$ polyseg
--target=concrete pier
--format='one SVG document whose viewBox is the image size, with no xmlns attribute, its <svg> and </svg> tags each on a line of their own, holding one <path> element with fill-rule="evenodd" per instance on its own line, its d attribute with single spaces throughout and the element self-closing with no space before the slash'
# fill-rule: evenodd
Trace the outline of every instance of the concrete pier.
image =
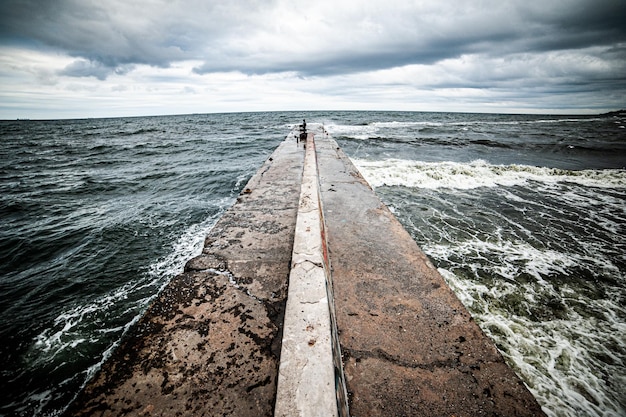
<svg viewBox="0 0 626 417">
<path fill-rule="evenodd" d="M 294 130 L 250 180 L 235 204 L 218 222 L 206 238 L 203 254 L 189 261 L 184 273 L 173 279 L 65 414 L 79 416 L 333 416 L 544 416 L 539 405 L 478 326 L 410 236 L 376 195 L 321 125 L 310 125 L 306 143 L 297 142 L 298 130 Z"/>
</svg>

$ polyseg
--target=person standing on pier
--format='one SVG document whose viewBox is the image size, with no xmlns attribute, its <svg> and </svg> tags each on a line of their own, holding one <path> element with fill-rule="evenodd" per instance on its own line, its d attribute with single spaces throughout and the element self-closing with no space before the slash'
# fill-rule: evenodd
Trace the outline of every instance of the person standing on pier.
<svg viewBox="0 0 626 417">
<path fill-rule="evenodd" d="M 300 141 L 306 141 L 307 134 L 306 131 L 306 123 L 305 119 L 303 119 L 303 123 L 304 124 L 300 125 L 301 130 L 300 137 Z"/>
</svg>

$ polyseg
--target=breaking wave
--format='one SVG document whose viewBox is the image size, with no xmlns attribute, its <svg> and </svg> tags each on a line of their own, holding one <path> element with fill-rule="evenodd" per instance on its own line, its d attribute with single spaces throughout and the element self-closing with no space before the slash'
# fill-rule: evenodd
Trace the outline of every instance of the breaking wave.
<svg viewBox="0 0 626 417">
<path fill-rule="evenodd" d="M 427 162 L 397 159 L 388 159 L 371 161 L 362 159 L 352 160 L 372 187 L 389 186 L 401 186 L 413 188 L 423 188 L 436 189 L 440 188 L 461 189 L 471 189 L 481 187 L 488 187 L 526 185 L 530 182 L 555 183 L 568 182 L 590 187 L 615 188 L 626 188 L 626 170 L 620 169 L 592 170 L 570 170 L 522 165 L 494 165 L 481 160 L 476 160 L 469 163 L 447 162 Z"/>
</svg>

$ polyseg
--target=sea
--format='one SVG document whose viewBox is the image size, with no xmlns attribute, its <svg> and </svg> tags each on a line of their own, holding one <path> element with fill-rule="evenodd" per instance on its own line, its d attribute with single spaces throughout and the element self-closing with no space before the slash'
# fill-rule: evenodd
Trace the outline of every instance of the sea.
<svg viewBox="0 0 626 417">
<path fill-rule="evenodd" d="M 366 111 L 326 111 L 205 114 L 105 119 L 0 121 L 0 416 L 57 416 L 63 411 L 171 278 L 181 272 L 186 261 L 201 252 L 204 236 L 230 206 L 250 178 L 295 125 L 306 119 L 308 123 L 322 123 L 426 254 L 550 417 L 626 416 L 626 124 L 626 116 L 564 116 Z"/>
</svg>

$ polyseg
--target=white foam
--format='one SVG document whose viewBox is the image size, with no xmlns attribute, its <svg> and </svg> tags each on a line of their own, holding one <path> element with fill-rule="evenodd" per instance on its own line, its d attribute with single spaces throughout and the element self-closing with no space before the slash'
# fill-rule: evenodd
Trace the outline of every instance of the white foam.
<svg viewBox="0 0 626 417">
<path fill-rule="evenodd" d="M 432 127 L 439 128 L 451 127 L 458 128 L 462 130 L 469 130 L 467 126 L 481 126 L 485 125 L 498 126 L 513 126 L 539 124 L 583 123 L 596 122 L 603 119 L 593 118 L 558 118 L 554 119 L 516 120 L 493 121 L 495 120 L 474 120 L 450 121 L 394 121 L 376 122 L 360 125 L 347 125 L 337 124 L 332 122 L 325 124 L 325 128 L 334 136 L 348 136 L 355 139 L 366 139 L 378 136 L 382 130 L 398 129 L 400 134 L 403 129 L 412 128 Z"/>
<path fill-rule="evenodd" d="M 528 304 L 535 303 L 532 299 L 543 289 L 536 286 L 517 286 L 504 282 L 490 288 L 484 285 L 477 285 L 470 280 L 445 269 L 438 269 L 460 299 L 469 309 L 486 334 L 494 340 L 509 363 L 528 384 L 529 388 L 539 400 L 545 413 L 551 417 L 596 416 L 618 416 L 623 409 L 613 396 L 606 395 L 612 390 L 620 390 L 626 380 L 623 374 L 623 363 L 618 356 L 612 354 L 607 346 L 619 346 L 623 353 L 625 343 L 622 336 L 626 331 L 625 325 L 619 321 L 599 321 L 591 317 L 582 317 L 572 309 L 568 309 L 567 317 L 560 319 L 534 321 L 517 314 L 509 314 L 506 309 L 499 309 L 486 300 L 498 299 L 508 294 L 515 294 L 528 299 Z M 613 302 L 604 301 L 602 306 L 597 306 L 603 311 L 620 311 L 620 306 Z M 613 364 L 608 365 L 597 358 L 598 352 L 609 356 Z M 596 369 L 606 369 L 609 374 L 607 378 L 598 373 Z M 613 387 L 608 389 L 606 378 Z"/>
<path fill-rule="evenodd" d="M 396 128 L 419 127 L 423 126 L 432 127 L 439 127 L 447 125 L 451 125 L 451 123 L 436 122 L 428 121 L 418 121 L 406 122 L 392 121 L 390 122 L 375 122 L 370 125 L 372 126 L 382 128 Z M 465 123 L 458 123 L 461 124 L 467 124 Z"/>
<path fill-rule="evenodd" d="M 429 243 L 422 246 L 425 252 L 440 264 L 451 265 L 439 271 L 488 336 L 494 340 L 505 357 L 539 400 L 548 416 L 591 416 L 600 415 L 617 416 L 622 409 L 616 398 L 626 378 L 623 373 L 623 356 L 626 351 L 626 324 L 623 319 L 626 315 L 626 308 L 620 305 L 619 288 L 603 299 L 590 299 L 566 283 L 556 286 L 544 278 L 553 275 L 568 276 L 578 266 L 583 265 L 599 273 L 620 274 L 619 269 L 600 253 L 594 252 L 593 256 L 547 248 L 539 249 L 524 241 L 509 241 L 497 238 L 487 242 L 475 237 L 453 245 Z M 563 307 L 558 314 L 551 315 L 552 306 L 546 309 L 547 315 L 536 318 L 532 311 L 541 310 L 546 299 L 557 300 Z M 582 315 L 576 307 L 581 305 L 595 313 Z"/>
<path fill-rule="evenodd" d="M 325 129 L 333 136 L 348 136 L 355 139 L 360 139 L 365 140 L 370 138 L 376 136 L 379 130 L 377 126 L 369 124 L 367 125 L 339 125 L 331 123 L 324 125 Z"/>
<path fill-rule="evenodd" d="M 232 198 L 223 198 L 216 204 L 220 209 L 220 214 L 209 218 L 200 223 L 195 224 L 189 227 L 177 240 L 172 246 L 172 250 L 164 257 L 158 260 L 150 266 L 149 272 L 153 277 L 157 278 L 165 276 L 171 277 L 181 272 L 184 266 L 187 261 L 201 252 L 206 234 L 215 223 L 217 219 L 223 210 L 232 204 Z"/>
<path fill-rule="evenodd" d="M 89 322 L 92 315 L 99 312 L 108 310 L 111 306 L 127 298 L 128 291 L 132 290 L 133 284 L 129 283 L 121 287 L 84 305 L 79 305 L 60 314 L 54 319 L 53 326 L 45 330 L 35 337 L 34 345 L 43 355 L 38 358 L 41 360 L 50 360 L 57 354 L 67 349 L 72 349 L 84 342 L 90 341 L 89 335 L 80 328 Z"/>
<path fill-rule="evenodd" d="M 102 338 L 109 339 L 112 333 L 118 337 L 103 352 L 100 361 L 91 366 L 81 375 L 84 383 L 92 377 L 117 346 L 122 335 L 136 323 L 150 303 L 173 276 L 181 272 L 186 262 L 192 257 L 201 252 L 205 235 L 214 224 L 219 215 L 215 215 L 200 223 L 192 225 L 176 240 L 169 253 L 149 266 L 147 273 L 85 304 L 75 306 L 60 314 L 54 320 L 52 326 L 46 329 L 36 336 L 28 355 L 31 360 L 42 364 L 52 364 L 66 359 L 57 359 L 75 353 L 81 344 L 91 345 L 102 342 Z M 96 329 L 92 322 L 100 320 L 108 314 L 131 317 L 128 321 L 121 326 Z M 232 198 L 225 198 L 217 203 L 221 208 L 220 213 L 232 203 Z M 42 405 L 48 402 L 50 393 L 41 393 L 46 397 L 38 400 Z"/>
<path fill-rule="evenodd" d="M 365 178 L 373 187 L 387 186 L 403 186 L 413 188 L 421 188 L 436 189 L 440 188 L 459 189 L 472 189 L 482 187 L 490 187 L 524 185 L 532 181 L 550 184 L 567 182 L 591 187 L 614 188 L 626 188 L 626 170 L 620 169 L 592 170 L 582 170 L 578 171 L 523 165 L 494 165 L 482 160 L 477 160 L 467 163 L 447 162 L 428 162 L 398 159 L 387 159 L 374 161 L 361 159 L 352 159 L 354 163 Z"/>
<path fill-rule="evenodd" d="M 485 241 L 477 238 L 473 238 L 463 242 L 458 242 L 453 246 L 446 244 L 425 244 L 421 246 L 425 252 L 439 261 L 454 262 L 454 259 L 497 259 L 497 262 L 487 263 L 490 274 L 501 277 L 514 284 L 519 276 L 531 276 L 540 284 L 547 285 L 543 277 L 553 274 L 567 274 L 569 268 L 581 262 L 580 256 L 572 253 L 565 253 L 550 249 L 539 249 L 524 241 L 515 242 L 504 240 Z M 474 268 L 486 269 L 486 265 L 478 265 Z"/>
</svg>

